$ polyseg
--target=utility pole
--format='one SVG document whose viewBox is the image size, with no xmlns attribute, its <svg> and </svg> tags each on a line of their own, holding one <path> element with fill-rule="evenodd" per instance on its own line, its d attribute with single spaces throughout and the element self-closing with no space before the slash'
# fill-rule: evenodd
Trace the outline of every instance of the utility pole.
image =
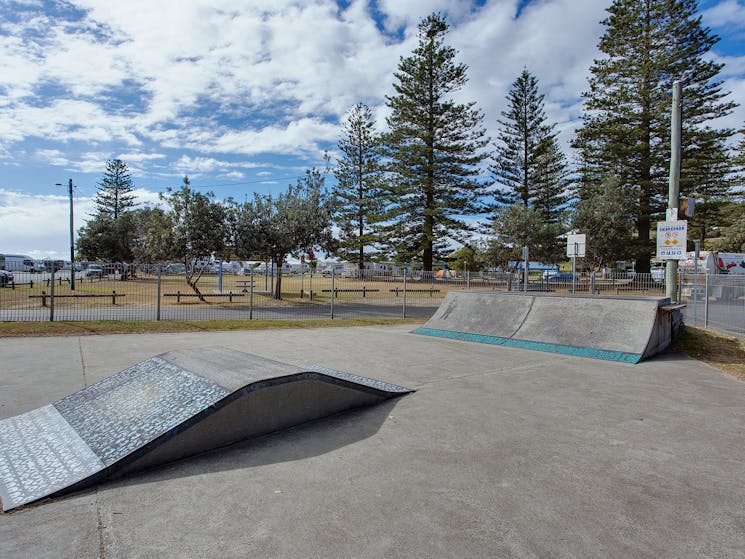
<svg viewBox="0 0 745 559">
<path fill-rule="evenodd" d="M 669 177 L 668 208 L 675 217 L 668 216 L 667 220 L 678 219 L 677 212 L 679 205 L 679 191 L 681 144 L 681 108 L 682 86 L 681 81 L 677 80 L 673 83 L 671 118 L 671 153 Z M 677 273 L 678 261 L 669 259 L 666 263 L 666 295 L 672 302 L 677 303 Z"/>
<path fill-rule="evenodd" d="M 69 198 L 69 222 L 70 244 L 70 288 L 73 292 L 75 289 L 75 276 L 74 253 L 74 222 L 73 199 L 73 181 L 71 177 L 68 182 Z M 62 183 L 56 183 L 57 186 L 62 186 Z"/>
</svg>

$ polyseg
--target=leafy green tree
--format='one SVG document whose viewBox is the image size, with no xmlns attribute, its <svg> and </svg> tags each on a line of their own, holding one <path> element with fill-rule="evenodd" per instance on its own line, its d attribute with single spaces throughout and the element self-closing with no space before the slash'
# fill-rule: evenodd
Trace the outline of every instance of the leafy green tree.
<svg viewBox="0 0 745 559">
<path fill-rule="evenodd" d="M 273 262 L 277 271 L 274 298 L 281 299 L 282 265 L 289 255 L 297 257 L 318 249 L 331 253 L 336 247 L 332 232 L 332 201 L 324 189 L 324 176 L 314 169 L 306 172 L 305 177 L 299 179 L 296 185 L 290 185 L 287 191 L 276 196 L 255 194 L 254 199 L 234 206 L 233 247 L 238 256 L 249 259 L 265 259 Z"/>
<path fill-rule="evenodd" d="M 106 169 L 99 185 L 95 200 L 96 210 L 97 215 L 106 216 L 113 220 L 117 219 L 125 212 L 136 206 L 133 190 L 134 186 L 131 174 L 126 164 L 119 159 L 113 159 L 106 162 Z"/>
<path fill-rule="evenodd" d="M 168 204 L 167 220 L 159 218 L 157 222 L 161 226 L 164 221 L 172 226 L 171 233 L 165 237 L 172 243 L 168 250 L 164 250 L 159 256 L 179 259 L 184 263 L 186 270 L 185 280 L 201 301 L 206 301 L 197 285 L 206 267 L 197 265 L 199 261 L 214 254 L 223 254 L 229 237 L 227 207 L 215 201 L 212 193 L 202 194 L 191 189 L 189 177 L 185 176 L 181 188 L 177 190 L 169 188 L 160 198 Z M 152 228 L 150 240 L 152 241 L 156 232 L 164 233 Z M 160 244 L 161 249 L 167 248 Z"/>
<path fill-rule="evenodd" d="M 475 103 L 456 104 L 451 97 L 467 82 L 466 65 L 454 62 L 456 51 L 443 43 L 448 26 L 443 16 L 436 13 L 423 19 L 419 25 L 418 45 L 410 56 L 400 60 L 393 85 L 396 94 L 387 98 L 387 104 L 391 111 L 387 121 L 390 130 L 385 139 L 389 176 L 389 197 L 392 207 L 387 217 L 391 226 L 385 230 L 387 244 L 396 254 L 399 260 L 421 259 L 423 271 L 431 271 L 434 257 L 441 255 L 449 240 L 464 240 L 465 234 L 474 229 L 462 218 L 485 211 L 481 200 L 486 188 L 475 179 L 485 155 L 482 150 L 488 142 L 482 127 L 483 114 L 474 107 Z"/>
<path fill-rule="evenodd" d="M 560 222 L 562 211 L 568 200 L 569 176 L 565 155 L 560 150 L 553 124 L 548 124 L 544 109 L 544 95 L 538 93 L 538 80 L 525 68 L 515 81 L 507 97 L 509 108 L 502 113 L 494 162 L 490 169 L 500 187 L 495 196 L 498 202 L 509 205 L 516 202 L 538 208 L 546 222 Z"/>
<path fill-rule="evenodd" d="M 617 261 L 623 261 L 632 256 L 632 242 L 633 218 L 628 211 L 628 206 L 631 201 L 630 193 L 620 185 L 616 178 L 608 178 L 594 191 L 585 191 L 586 196 L 576 204 L 572 218 L 572 229 L 587 235 L 586 256 L 583 262 L 591 269 L 598 269 L 604 266 L 612 266 Z"/>
<path fill-rule="evenodd" d="M 105 215 L 96 215 L 87 222 L 78 232 L 76 240 L 76 252 L 79 257 L 84 260 L 121 261 L 118 239 L 113 220 Z"/>
<path fill-rule="evenodd" d="M 682 159 L 681 192 L 692 193 L 698 174 L 705 173 L 706 163 L 719 159 L 712 151 L 722 149 L 721 141 L 731 135 L 732 131 L 714 129 L 710 122 L 729 113 L 736 104 L 723 100 L 726 96 L 717 77 L 722 66 L 706 54 L 719 39 L 702 25 L 695 0 L 614 0 L 603 23 L 606 28 L 598 46 L 604 56 L 596 60 L 591 69 L 589 91 L 585 93 L 585 116 L 573 144 L 580 150 L 582 161 L 582 188 L 593 190 L 608 176 L 614 176 L 633 197 L 628 209 L 635 222 L 636 238 L 634 249 L 638 271 L 647 272 L 654 249 L 650 234 L 653 218 L 664 210 L 668 182 L 671 91 L 673 80 L 685 80 L 682 99 Z"/>
<path fill-rule="evenodd" d="M 381 186 L 381 138 L 374 128 L 374 120 L 370 109 L 361 102 L 353 108 L 343 127 L 343 135 L 338 144 L 342 157 L 338 159 L 335 174 L 338 181 L 333 193 L 335 208 L 334 219 L 340 229 L 340 238 L 338 256 L 347 261 L 357 261 L 360 270 L 364 269 L 366 255 L 365 251 L 375 246 L 379 240 L 379 234 L 375 227 L 382 218 L 384 203 Z"/>
<path fill-rule="evenodd" d="M 477 249 L 470 245 L 464 245 L 464 246 L 448 255 L 447 260 L 448 262 L 452 263 L 452 268 L 460 272 L 471 271 L 478 271 L 481 269 L 482 263 L 477 257 Z"/>
<path fill-rule="evenodd" d="M 545 222 L 539 210 L 529 207 L 518 202 L 510 206 L 503 206 L 498 209 L 494 224 L 494 230 L 496 234 L 498 244 L 506 250 L 509 259 L 517 260 L 521 258 L 522 248 L 528 246 L 530 253 L 530 260 L 548 263 L 557 263 L 562 257 L 561 243 L 556 241 L 563 232 L 563 227 L 558 224 Z"/>
</svg>

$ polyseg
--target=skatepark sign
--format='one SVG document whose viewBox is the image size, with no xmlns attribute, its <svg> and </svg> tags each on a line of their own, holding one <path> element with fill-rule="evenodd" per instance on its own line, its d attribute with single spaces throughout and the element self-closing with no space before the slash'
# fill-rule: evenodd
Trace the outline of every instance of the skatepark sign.
<svg viewBox="0 0 745 559">
<path fill-rule="evenodd" d="M 687 257 L 687 221 L 683 220 L 677 220 L 675 221 L 666 221 L 657 223 L 657 258 L 672 260 L 685 260 Z"/>
</svg>

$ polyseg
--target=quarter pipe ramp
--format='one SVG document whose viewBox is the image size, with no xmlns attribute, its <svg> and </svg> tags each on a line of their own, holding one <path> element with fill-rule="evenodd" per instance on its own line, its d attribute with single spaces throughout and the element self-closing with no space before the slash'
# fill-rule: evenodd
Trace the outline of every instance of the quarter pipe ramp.
<svg viewBox="0 0 745 559">
<path fill-rule="evenodd" d="M 224 348 L 204 348 L 165 353 L 142 362 L 47 406 L 0 421 L 0 494 L 3 510 L 9 510 L 45 497 L 85 487 L 104 479 L 163 463 L 361 406 L 369 405 L 406 394 L 412 390 L 372 379 L 320 367 L 299 367 Z"/>
<path fill-rule="evenodd" d="M 536 293 L 521 294 L 517 293 L 474 291 L 453 291 L 448 293 L 441 306 L 424 326 L 413 331 L 419 334 L 616 361 L 635 363 L 663 350 L 671 342 L 675 308 L 670 306 L 669 298 L 641 297 L 598 297 Z"/>
</svg>

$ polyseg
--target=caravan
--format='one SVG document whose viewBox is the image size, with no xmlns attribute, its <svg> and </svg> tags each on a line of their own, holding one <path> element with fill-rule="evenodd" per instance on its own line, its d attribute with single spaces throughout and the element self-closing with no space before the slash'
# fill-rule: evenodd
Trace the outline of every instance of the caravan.
<svg viewBox="0 0 745 559">
<path fill-rule="evenodd" d="M 34 272 L 41 271 L 41 266 L 37 264 L 37 262 L 29 257 L 24 255 L 16 255 L 6 254 L 4 257 L 4 266 L 2 269 L 9 271 Z"/>
</svg>

